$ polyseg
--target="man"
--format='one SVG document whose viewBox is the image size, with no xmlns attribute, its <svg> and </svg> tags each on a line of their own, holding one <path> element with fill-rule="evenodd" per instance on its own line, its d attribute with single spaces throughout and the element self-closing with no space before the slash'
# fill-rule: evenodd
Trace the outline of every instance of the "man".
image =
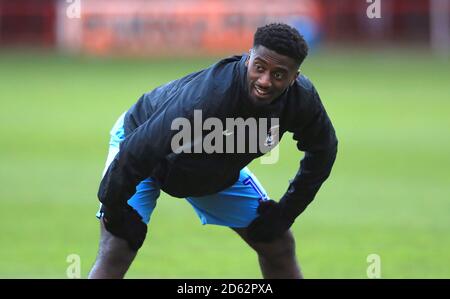
<svg viewBox="0 0 450 299">
<path fill-rule="evenodd" d="M 298 69 L 307 55 L 308 48 L 302 36 L 293 27 L 277 23 L 258 28 L 255 34 L 253 47 L 248 55 L 227 58 L 208 68 L 171 82 L 143 95 L 116 123 L 112 131 L 110 152 L 98 195 L 102 207 L 97 215 L 101 220 L 101 238 L 97 259 L 90 273 L 90 278 L 123 278 L 147 235 L 147 225 L 161 190 L 175 197 L 186 198 L 196 211 L 203 224 L 216 224 L 230 227 L 257 253 L 263 278 L 301 278 L 302 274 L 296 259 L 294 238 L 289 228 L 314 198 L 321 185 L 329 175 L 337 153 L 337 141 L 333 127 L 316 90 L 307 78 L 299 75 Z M 279 140 L 285 132 L 292 132 L 298 148 L 305 153 L 298 172 L 280 201 L 269 200 L 267 194 L 255 177 L 245 166 L 274 147 L 273 137 Z M 213 119 L 223 123 L 230 119 L 257 120 L 256 126 L 244 128 L 248 134 L 244 140 L 236 134 L 240 128 L 226 129 L 215 141 L 215 146 L 222 144 L 223 149 L 214 151 L 198 150 L 198 145 L 204 145 L 213 126 L 187 141 L 174 140 L 179 133 L 176 129 L 180 119 L 195 123 L 195 117 L 200 111 L 203 120 Z M 255 151 L 249 150 L 255 142 L 264 146 Z M 245 150 L 236 152 L 235 148 L 243 144 Z M 266 131 L 261 124 L 269 122 Z M 257 135 L 261 127 L 264 136 Z"/>
</svg>

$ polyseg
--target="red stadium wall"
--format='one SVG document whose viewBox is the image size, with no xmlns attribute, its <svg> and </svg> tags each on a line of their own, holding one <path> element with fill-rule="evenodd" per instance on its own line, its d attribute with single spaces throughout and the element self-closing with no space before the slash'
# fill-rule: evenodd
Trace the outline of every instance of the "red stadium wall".
<svg viewBox="0 0 450 299">
<path fill-rule="evenodd" d="M 269 22 L 280 21 L 296 24 L 314 39 L 318 37 L 330 43 L 365 42 L 377 42 L 382 41 L 386 43 L 411 42 L 429 43 L 430 37 L 430 4 L 432 0 L 380 0 L 382 19 L 369 19 L 365 13 L 369 3 L 365 0 L 277 0 L 125 0 L 77 0 L 81 3 L 80 18 L 71 18 L 67 16 L 68 2 L 64 0 L 0 0 L 0 47 L 19 44 L 50 47 L 55 46 L 74 51 L 102 54 L 112 53 L 143 54 L 182 54 L 187 55 L 209 53 L 213 54 L 246 51 L 250 44 L 255 27 Z"/>
<path fill-rule="evenodd" d="M 55 42 L 55 2 L 51 0 L 0 0 L 0 45 L 15 45 L 20 44 L 38 46 L 54 46 Z"/>
<path fill-rule="evenodd" d="M 151 1 L 135 0 L 97 0 L 83 2 L 80 21 L 66 18 L 59 18 L 61 27 L 66 34 L 62 36 L 61 44 L 66 47 L 78 39 L 82 51 L 101 54 L 105 53 L 158 54 L 211 54 L 228 53 L 236 51 L 247 51 L 252 42 L 253 33 L 256 27 L 270 22 L 279 21 L 295 24 L 304 21 L 306 17 L 314 23 L 320 23 L 320 7 L 311 0 L 275 0 L 185 0 L 181 1 L 155 0 Z M 60 10 L 60 14 L 65 12 Z"/>
</svg>

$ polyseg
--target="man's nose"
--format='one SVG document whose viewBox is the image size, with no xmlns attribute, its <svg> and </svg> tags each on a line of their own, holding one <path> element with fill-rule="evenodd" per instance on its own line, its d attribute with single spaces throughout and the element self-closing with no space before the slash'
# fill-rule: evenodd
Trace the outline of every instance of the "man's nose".
<svg viewBox="0 0 450 299">
<path fill-rule="evenodd" d="M 270 88 L 271 86 L 270 73 L 268 72 L 264 72 L 259 78 L 257 82 L 258 84 L 261 88 Z"/>
</svg>

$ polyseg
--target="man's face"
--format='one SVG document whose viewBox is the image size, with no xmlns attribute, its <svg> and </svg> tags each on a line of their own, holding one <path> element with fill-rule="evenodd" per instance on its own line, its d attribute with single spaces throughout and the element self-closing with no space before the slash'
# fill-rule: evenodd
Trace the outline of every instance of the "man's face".
<svg viewBox="0 0 450 299">
<path fill-rule="evenodd" d="M 246 62 L 247 70 L 247 81 L 249 93 L 249 97 L 253 104 L 260 106 L 269 104 L 283 93 L 288 87 L 294 83 L 296 78 L 298 75 L 298 64 L 292 58 L 279 54 L 261 45 L 251 49 L 249 58 Z"/>
</svg>

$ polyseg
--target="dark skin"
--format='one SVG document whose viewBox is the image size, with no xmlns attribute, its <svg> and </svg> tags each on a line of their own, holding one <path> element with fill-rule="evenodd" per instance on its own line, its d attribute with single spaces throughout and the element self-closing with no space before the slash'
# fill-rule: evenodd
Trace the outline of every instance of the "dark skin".
<svg viewBox="0 0 450 299">
<path fill-rule="evenodd" d="M 303 278 L 296 258 L 295 247 L 295 241 L 292 232 L 289 230 L 279 238 L 271 242 L 266 243 L 254 242 L 248 238 L 246 228 L 232 228 L 254 251 L 257 255 L 262 275 L 266 279 L 294 279 Z M 133 261 L 136 256 L 137 252 L 130 249 L 126 241 L 113 235 L 105 229 L 103 221 L 100 221 L 100 240 L 99 249 L 96 260 L 89 274 L 88 278 L 93 279 L 119 279 L 124 277 Z"/>
<path fill-rule="evenodd" d="M 263 46 L 256 46 L 250 52 L 250 58 L 246 61 L 247 71 L 247 78 L 250 102 L 257 107 L 263 107 L 270 104 L 295 82 L 298 75 L 298 63 L 292 58 L 282 55 Z M 288 230 L 278 238 L 269 242 L 255 242 L 249 238 L 247 228 L 232 228 L 257 254 L 262 276 L 267 279 L 282 278 L 303 278 L 296 257 L 295 242 L 292 232 Z M 113 235 L 105 229 L 103 221 L 99 221 L 101 234 L 99 250 L 96 261 L 89 274 L 89 278 L 123 278 L 135 257 L 137 252 L 130 249 L 125 240 L 119 238 Z"/>
<path fill-rule="evenodd" d="M 257 106 L 263 106 L 269 104 L 282 94 L 289 86 L 293 85 L 296 79 L 299 74 L 298 70 L 299 66 L 295 60 L 289 57 L 280 54 L 263 46 L 259 45 L 251 49 L 249 58 L 246 62 L 247 70 L 247 81 L 250 101 Z"/>
</svg>

